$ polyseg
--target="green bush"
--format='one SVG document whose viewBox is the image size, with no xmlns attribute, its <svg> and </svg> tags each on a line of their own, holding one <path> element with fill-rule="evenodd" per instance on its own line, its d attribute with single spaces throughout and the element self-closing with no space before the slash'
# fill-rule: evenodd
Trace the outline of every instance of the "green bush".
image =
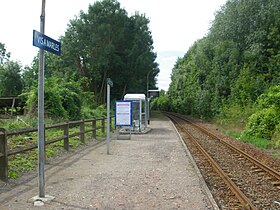
<svg viewBox="0 0 280 210">
<path fill-rule="evenodd" d="M 276 148 L 280 148 L 280 123 L 276 126 L 275 130 L 274 135 L 273 133 L 272 139 Z"/>
<path fill-rule="evenodd" d="M 66 119 L 75 120 L 81 118 L 82 97 L 82 93 L 80 88 L 80 84 L 77 82 L 69 81 L 67 82 L 62 79 L 54 77 L 46 78 L 45 84 L 44 97 L 45 113 L 50 117 L 58 119 Z M 38 88 L 35 86 L 31 88 L 31 89 L 21 95 L 26 99 L 26 108 L 29 115 L 33 115 L 37 114 L 38 94 Z"/>
<path fill-rule="evenodd" d="M 160 93 L 159 97 L 155 98 L 152 98 L 150 102 L 150 109 L 152 110 L 156 110 L 169 111 L 170 109 L 170 101 L 168 97 L 168 96 L 164 90 L 161 90 Z"/>
<path fill-rule="evenodd" d="M 243 106 L 242 106 L 238 104 L 227 104 L 222 107 L 220 113 L 215 117 L 215 121 L 220 124 L 223 125 L 229 125 L 234 126 L 239 128 L 244 129 L 249 117 L 254 113 L 254 109 L 251 105 Z"/>
<path fill-rule="evenodd" d="M 270 139 L 274 136 L 278 136 L 279 131 L 280 113 L 280 86 L 274 86 L 269 89 L 269 90 L 267 94 L 263 94 L 258 98 L 257 103 L 257 111 L 251 116 L 250 117 L 244 133 L 245 135 L 249 135 L 262 138 Z"/>
<path fill-rule="evenodd" d="M 99 106 L 95 109 L 91 108 L 87 106 L 83 106 L 81 112 L 82 117 L 85 119 L 94 118 L 98 118 L 104 116 L 106 116 L 106 109 L 104 105 L 101 105 Z"/>
<path fill-rule="evenodd" d="M 275 109 L 271 108 L 267 109 L 259 111 L 251 116 L 250 116 L 247 126 L 246 124 L 246 129 L 244 133 L 249 135 L 261 138 L 271 139 L 271 138 L 275 131 L 276 125 L 278 123 L 277 119 L 278 119 Z"/>
<path fill-rule="evenodd" d="M 45 91 L 45 111 L 48 115 L 52 117 L 56 117 L 64 119 L 66 119 L 68 118 L 68 114 L 64 107 L 62 102 L 64 96 L 60 93 L 62 93 L 61 89 L 64 87 L 59 86 L 59 81 L 56 80 L 58 79 L 52 78 L 46 80 Z"/>
<path fill-rule="evenodd" d="M 77 82 L 70 81 L 65 83 L 64 84 L 61 88 L 59 92 L 62 98 L 62 105 L 66 112 L 69 119 L 70 120 L 76 120 L 80 118 L 81 116 L 81 111 L 82 101 L 81 96 L 82 94 L 79 83 Z"/>
</svg>

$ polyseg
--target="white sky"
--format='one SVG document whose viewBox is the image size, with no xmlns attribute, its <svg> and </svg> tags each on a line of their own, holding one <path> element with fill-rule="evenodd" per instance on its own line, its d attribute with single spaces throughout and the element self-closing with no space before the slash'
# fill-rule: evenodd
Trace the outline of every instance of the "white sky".
<svg viewBox="0 0 280 210">
<path fill-rule="evenodd" d="M 119 0 L 121 7 L 124 7 L 130 16 L 136 11 L 146 15 L 150 20 L 150 27 L 154 42 L 154 50 L 159 55 L 157 60 L 161 71 L 158 77 L 158 85 L 159 89 L 167 90 L 170 82 L 170 77 L 171 71 L 178 57 L 182 57 L 193 43 L 207 34 L 211 21 L 214 20 L 214 14 L 227 0 L 130 0 Z M 39 50 L 32 45 L 32 33 L 34 29 L 39 31 L 42 0 L 2 0 L 0 10 L 0 42 L 5 44 L 8 52 L 11 52 L 11 59 L 19 61 L 24 65 L 30 65 Z M 65 31 L 70 20 L 82 10 L 86 12 L 89 4 L 93 4 L 96 0 L 46 0 L 46 13 L 45 34 L 54 39 L 58 39 Z"/>
</svg>

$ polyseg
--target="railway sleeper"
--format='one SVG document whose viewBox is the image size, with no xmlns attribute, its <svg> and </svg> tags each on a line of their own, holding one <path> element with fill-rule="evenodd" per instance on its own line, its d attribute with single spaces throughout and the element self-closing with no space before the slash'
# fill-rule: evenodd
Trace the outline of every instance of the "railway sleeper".
<svg viewBox="0 0 280 210">
<path fill-rule="evenodd" d="M 233 156 L 238 157 L 243 157 L 239 154 L 233 154 Z"/>
<path fill-rule="evenodd" d="M 258 174 L 259 176 L 263 176 L 267 174 L 266 172 L 259 172 Z"/>
<path fill-rule="evenodd" d="M 280 188 L 280 181 L 273 181 L 272 183 L 271 181 L 272 185 L 277 186 L 279 186 Z"/>
<path fill-rule="evenodd" d="M 263 169 L 257 169 L 253 170 L 253 173 L 257 173 L 264 172 Z"/>
</svg>

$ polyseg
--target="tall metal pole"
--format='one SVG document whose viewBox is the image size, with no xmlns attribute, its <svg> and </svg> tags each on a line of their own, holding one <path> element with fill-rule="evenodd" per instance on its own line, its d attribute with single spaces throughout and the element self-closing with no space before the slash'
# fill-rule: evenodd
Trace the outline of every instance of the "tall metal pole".
<svg viewBox="0 0 280 210">
<path fill-rule="evenodd" d="M 107 130 L 106 135 L 107 151 L 108 156 L 109 154 L 109 150 L 110 134 L 110 83 L 109 85 L 107 81 Z"/>
<path fill-rule="evenodd" d="M 45 197 L 45 177 L 44 173 L 45 161 L 45 155 L 44 136 L 45 138 L 44 131 L 44 50 L 40 48 L 39 55 L 39 62 L 38 83 L 38 177 L 39 193 L 39 197 Z M 40 32 L 44 34 L 45 30 L 45 0 L 42 0 L 42 9 L 40 19 Z"/>
<path fill-rule="evenodd" d="M 146 95 L 147 93 L 147 102 L 146 100 L 147 106 L 146 104 L 147 108 L 147 115 L 146 113 L 147 117 L 148 124 L 150 124 L 150 109 L 149 104 L 150 106 L 149 101 L 148 93 L 149 85 L 149 76 L 151 71 L 152 71 L 154 70 L 150 70 L 147 74 L 147 88 L 146 86 L 147 90 L 145 91 L 147 91 Z"/>
</svg>

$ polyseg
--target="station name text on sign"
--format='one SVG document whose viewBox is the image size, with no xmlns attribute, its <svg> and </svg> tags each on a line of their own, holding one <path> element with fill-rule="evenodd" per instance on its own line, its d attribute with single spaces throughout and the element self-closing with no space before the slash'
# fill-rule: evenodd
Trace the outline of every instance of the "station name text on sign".
<svg viewBox="0 0 280 210">
<path fill-rule="evenodd" d="M 41 49 L 43 49 L 57 55 L 60 55 L 61 53 L 61 43 L 39 32 L 35 30 L 33 30 L 33 45 Z"/>
</svg>

